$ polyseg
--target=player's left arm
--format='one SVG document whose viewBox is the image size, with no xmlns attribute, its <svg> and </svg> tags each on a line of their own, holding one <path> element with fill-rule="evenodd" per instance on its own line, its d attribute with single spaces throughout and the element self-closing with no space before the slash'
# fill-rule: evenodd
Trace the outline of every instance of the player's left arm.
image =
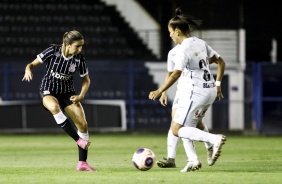
<svg viewBox="0 0 282 184">
<path fill-rule="evenodd" d="M 223 57 L 218 57 L 218 58 L 215 56 L 213 56 L 213 57 L 209 59 L 211 65 L 211 63 L 216 63 L 218 66 L 217 72 L 216 81 L 222 81 L 223 75 L 224 75 L 225 67 L 225 61 L 221 58 Z"/>
<path fill-rule="evenodd" d="M 223 57 L 218 57 L 218 59 L 215 55 L 209 59 L 209 62 L 210 64 L 215 63 L 218 65 L 216 79 L 216 81 L 219 81 L 221 83 L 224 73 L 225 69 L 225 61 L 221 58 Z M 217 90 L 217 97 L 220 101 L 221 98 L 224 98 L 222 93 L 220 84 L 216 86 Z"/>
<path fill-rule="evenodd" d="M 88 74 L 83 77 L 83 78 L 81 90 L 79 95 L 77 95 L 71 96 L 70 100 L 74 103 L 77 103 L 83 100 L 89 88 L 90 84 L 90 79 L 89 74 Z"/>
</svg>

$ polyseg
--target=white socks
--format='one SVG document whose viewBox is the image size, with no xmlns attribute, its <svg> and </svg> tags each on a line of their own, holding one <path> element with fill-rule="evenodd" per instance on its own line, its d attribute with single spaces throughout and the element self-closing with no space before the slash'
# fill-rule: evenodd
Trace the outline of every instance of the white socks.
<svg viewBox="0 0 282 184">
<path fill-rule="evenodd" d="M 214 144 L 215 141 L 217 137 L 217 135 L 205 132 L 196 128 L 192 127 L 181 127 L 178 132 L 178 136 L 182 138 L 191 139 L 189 140 L 194 140 L 202 142 L 208 142 L 212 144 Z"/>
<path fill-rule="evenodd" d="M 60 112 L 52 116 L 54 117 L 57 124 L 62 124 L 67 118 L 63 113 L 61 110 Z"/>
<path fill-rule="evenodd" d="M 171 130 L 169 130 L 167 140 L 167 158 L 175 158 L 176 156 L 177 146 L 180 138 L 176 136 L 174 136 Z M 190 160 L 195 160 L 199 158 L 197 157 L 193 141 L 192 141 L 189 139 L 182 138 L 183 144 L 187 157 Z"/>
<path fill-rule="evenodd" d="M 194 144 L 194 142 L 189 139 L 182 138 L 183 144 L 188 160 L 189 161 L 193 161 L 199 158 L 197 157 L 199 156 L 197 156 Z"/>
<path fill-rule="evenodd" d="M 170 158 L 175 158 L 176 156 L 176 152 L 179 139 L 179 137 L 173 135 L 172 131 L 170 130 L 169 130 L 167 138 L 167 157 Z"/>
<path fill-rule="evenodd" d="M 198 159 L 195 148 L 193 140 L 204 142 L 205 144 L 206 149 L 210 148 L 213 144 L 214 140 L 218 137 L 216 136 L 218 135 L 210 134 L 206 125 L 204 124 L 205 127 L 203 131 L 193 127 L 183 127 L 179 129 L 178 133 L 179 137 L 173 135 L 172 131 L 170 130 L 169 130 L 167 138 L 167 158 L 175 158 L 176 156 L 177 147 L 180 136 L 182 139 L 184 148 L 187 156 L 189 160 L 187 161 L 190 161 Z M 79 135 L 83 138 L 80 134 Z"/>
<path fill-rule="evenodd" d="M 86 133 L 82 133 L 78 131 L 77 132 L 79 136 L 80 137 L 85 140 L 89 140 L 89 136 L 88 132 Z"/>
<path fill-rule="evenodd" d="M 208 149 L 212 147 L 212 144 L 208 143 L 209 142 L 204 142 L 206 149 Z M 208 127 L 204 124 L 203 124 L 205 128 L 204 127 L 203 131 L 208 132 L 209 132 Z"/>
</svg>

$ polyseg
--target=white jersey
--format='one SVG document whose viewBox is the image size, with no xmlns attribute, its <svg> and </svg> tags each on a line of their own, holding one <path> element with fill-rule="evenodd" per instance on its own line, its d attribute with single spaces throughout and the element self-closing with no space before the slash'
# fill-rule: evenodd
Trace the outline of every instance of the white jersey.
<svg viewBox="0 0 282 184">
<path fill-rule="evenodd" d="M 209 64 L 208 59 L 215 55 L 217 57 L 221 56 L 214 50 L 203 40 L 196 37 L 191 37 L 183 40 L 182 44 L 177 49 L 177 53 L 173 59 L 175 64 L 174 70 L 178 70 L 183 71 L 181 76 L 184 80 L 181 79 L 181 83 L 178 83 L 178 89 L 191 89 L 194 85 L 203 88 L 207 88 L 214 87 L 214 78 L 209 68 Z"/>
<path fill-rule="evenodd" d="M 180 48 L 180 45 L 177 45 L 171 49 L 168 54 L 167 61 L 167 71 L 169 72 L 173 72 L 175 67 L 175 60 L 177 53 Z M 184 83 L 187 82 L 184 76 L 187 76 L 184 74 L 187 74 L 188 70 L 185 68 L 182 73 L 182 74 L 179 78 L 178 80 L 177 89 L 179 89 L 179 87 L 184 86 L 180 83 Z"/>
<path fill-rule="evenodd" d="M 176 54 L 173 59 L 174 63 L 174 70 L 178 70 L 182 71 L 182 76 L 177 80 L 179 80 L 176 94 L 173 107 L 177 109 L 174 117 L 173 121 L 180 124 L 184 126 L 189 126 L 196 127 L 197 124 L 200 118 L 202 118 L 209 107 L 214 101 L 216 97 L 216 90 L 214 82 L 214 78 L 209 68 L 209 63 L 208 59 L 214 56 L 219 57 L 219 54 L 215 51 L 204 41 L 196 37 L 191 37 L 183 40 L 183 41 L 176 50 Z"/>
<path fill-rule="evenodd" d="M 181 45 L 177 45 L 171 49 L 168 54 L 167 61 L 167 71 L 169 72 L 173 72 L 174 70 L 175 62 L 174 64 L 174 60 L 175 56 L 176 58 L 177 50 L 180 46 Z"/>
</svg>

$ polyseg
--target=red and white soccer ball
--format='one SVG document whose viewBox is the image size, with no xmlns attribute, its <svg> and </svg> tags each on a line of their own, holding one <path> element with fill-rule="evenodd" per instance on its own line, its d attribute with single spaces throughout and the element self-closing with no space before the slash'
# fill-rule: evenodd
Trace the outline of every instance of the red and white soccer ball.
<svg viewBox="0 0 282 184">
<path fill-rule="evenodd" d="M 132 160 L 134 165 L 137 169 L 142 171 L 146 171 L 150 169 L 154 166 L 155 160 L 156 160 L 155 155 L 153 151 L 147 148 L 139 148 L 133 155 Z"/>
</svg>

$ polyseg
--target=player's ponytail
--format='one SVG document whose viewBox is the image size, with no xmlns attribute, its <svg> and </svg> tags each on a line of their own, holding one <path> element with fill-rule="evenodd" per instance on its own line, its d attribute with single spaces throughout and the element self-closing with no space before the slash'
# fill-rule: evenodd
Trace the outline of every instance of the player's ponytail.
<svg viewBox="0 0 282 184">
<path fill-rule="evenodd" d="M 189 34 L 197 28 L 202 24 L 202 20 L 196 18 L 190 15 L 186 14 L 185 15 L 180 7 L 177 7 L 175 11 L 175 15 L 169 22 L 169 26 L 173 28 L 174 29 L 178 28 L 179 29 L 184 33 L 189 33 Z"/>
<path fill-rule="evenodd" d="M 176 16 L 182 15 L 182 11 L 181 8 L 176 8 L 175 13 Z"/>
</svg>

